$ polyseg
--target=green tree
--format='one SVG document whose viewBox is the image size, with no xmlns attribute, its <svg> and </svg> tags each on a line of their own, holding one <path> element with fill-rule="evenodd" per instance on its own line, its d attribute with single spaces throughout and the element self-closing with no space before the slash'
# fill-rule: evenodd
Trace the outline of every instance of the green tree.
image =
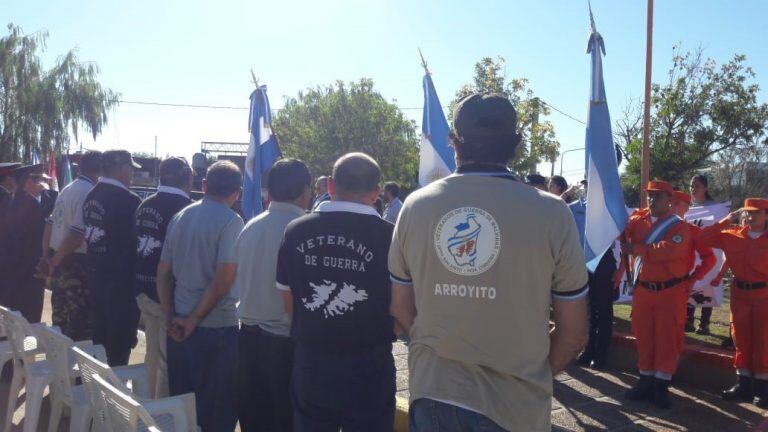
<svg viewBox="0 0 768 432">
<path fill-rule="evenodd" d="M 43 31 L 30 35 L 25 35 L 18 26 L 8 24 L 8 35 L 0 39 L 0 160 L 22 159 L 29 161 L 34 150 L 44 157 L 51 152 L 59 153 L 68 149 L 71 134 L 77 141 L 79 130 L 84 129 L 95 138 L 107 123 L 109 110 L 118 103 L 119 94 L 101 86 L 98 80 L 99 68 L 93 63 L 79 61 L 76 50 L 71 50 L 57 60 L 53 67 L 47 70 L 42 67 L 38 54 L 44 49 L 48 34 Z"/>
<path fill-rule="evenodd" d="M 746 64 L 746 56 L 736 55 L 728 62 L 719 66 L 713 59 L 704 59 L 701 51 L 681 53 L 676 47 L 666 85 L 652 85 L 650 137 L 650 177 L 666 180 L 678 186 L 684 186 L 694 172 L 712 166 L 720 153 L 729 150 L 734 150 L 733 155 L 760 153 L 758 149 L 766 146 L 765 129 L 768 124 L 768 105 L 758 102 L 759 85 L 754 82 L 755 74 Z M 628 159 L 625 172 L 622 179 L 629 196 L 637 196 L 640 184 L 640 156 L 642 145 L 642 130 L 641 109 L 631 108 L 625 112 L 625 118 L 618 121 L 616 129 Z"/>
<path fill-rule="evenodd" d="M 274 117 L 272 126 L 278 138 L 281 149 L 285 156 L 298 158 L 307 163 L 314 176 L 329 174 L 336 159 L 346 153 L 356 151 L 365 152 L 377 160 L 381 167 L 384 179 L 398 182 L 406 188 L 415 186 L 417 181 L 418 159 L 418 142 L 413 121 L 406 119 L 397 106 L 386 101 L 374 88 L 373 81 L 368 78 L 346 84 L 340 81 L 332 85 L 307 89 L 299 93 L 297 98 L 288 98 L 283 109 Z"/>
<path fill-rule="evenodd" d="M 535 172 L 537 164 L 543 161 L 554 163 L 559 155 L 559 143 L 556 138 L 552 122 L 543 119 L 551 113 L 549 107 L 540 99 L 534 96 L 533 90 L 529 86 L 528 80 L 524 78 L 518 78 L 507 81 L 504 71 L 506 63 L 504 57 L 499 57 L 495 60 L 486 56 L 476 63 L 473 83 L 465 85 L 457 91 L 456 96 L 451 103 L 451 117 L 458 102 L 466 96 L 473 93 L 500 93 L 508 97 L 518 112 L 519 132 L 522 136 L 521 143 L 517 150 L 515 157 L 511 162 L 511 168 L 520 175 Z"/>
</svg>

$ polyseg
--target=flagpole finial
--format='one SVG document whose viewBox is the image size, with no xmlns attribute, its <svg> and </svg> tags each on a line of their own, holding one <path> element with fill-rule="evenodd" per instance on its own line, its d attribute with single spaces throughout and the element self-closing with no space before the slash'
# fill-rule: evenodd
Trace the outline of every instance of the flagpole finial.
<svg viewBox="0 0 768 432">
<path fill-rule="evenodd" d="M 593 33 L 596 32 L 596 28 L 595 24 L 591 7 L 591 1 L 588 0 L 588 5 L 590 21 L 591 30 Z"/>
<path fill-rule="evenodd" d="M 259 86 L 258 79 L 255 74 L 252 68 L 250 71 L 251 72 L 252 80 L 253 84 L 258 88 Z"/>
<path fill-rule="evenodd" d="M 430 75 L 431 73 L 428 68 L 427 62 L 426 61 L 419 47 L 418 49 L 421 60 L 421 64 L 424 69 L 426 74 Z"/>
</svg>

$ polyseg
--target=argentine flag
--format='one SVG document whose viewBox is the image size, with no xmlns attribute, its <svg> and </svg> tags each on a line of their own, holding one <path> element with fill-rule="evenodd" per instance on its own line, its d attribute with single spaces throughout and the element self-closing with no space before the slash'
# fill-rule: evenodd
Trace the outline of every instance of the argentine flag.
<svg viewBox="0 0 768 432">
<path fill-rule="evenodd" d="M 271 129 L 271 112 L 267 94 L 267 85 L 261 85 L 250 96 L 251 101 L 249 119 L 250 143 L 245 163 L 245 169 L 243 186 L 242 209 L 246 221 L 262 212 L 261 182 L 262 174 L 270 169 L 271 167 L 281 156 L 277 141 Z"/>
<path fill-rule="evenodd" d="M 431 79 L 431 74 L 427 71 L 423 79 L 424 97 L 424 105 L 422 127 L 422 135 L 420 143 L 419 184 L 422 187 L 437 179 L 450 175 L 455 169 L 454 151 L 448 141 L 449 126 Z"/>
<path fill-rule="evenodd" d="M 615 148 L 612 134 L 610 117 L 606 98 L 602 67 L 602 57 L 605 53 L 603 38 L 595 29 L 593 21 L 587 51 L 591 56 L 591 88 L 586 135 L 586 169 L 588 185 L 585 223 L 584 250 L 588 268 L 594 270 L 603 254 L 614 242 L 617 237 L 624 231 L 628 217 L 619 176 Z"/>
</svg>

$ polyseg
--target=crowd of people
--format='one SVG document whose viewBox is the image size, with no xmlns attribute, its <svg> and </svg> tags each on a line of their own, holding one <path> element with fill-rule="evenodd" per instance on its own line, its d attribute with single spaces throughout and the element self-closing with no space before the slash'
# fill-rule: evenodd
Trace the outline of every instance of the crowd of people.
<svg viewBox="0 0 768 432">
<path fill-rule="evenodd" d="M 692 324 L 693 311 L 686 311 L 689 289 L 713 266 L 711 247 L 723 249 L 734 276 L 732 304 L 738 383 L 722 396 L 768 406 L 768 313 L 768 238 L 766 224 L 767 199 L 747 199 L 743 208 L 703 230 L 680 219 L 692 202 L 702 204 L 707 177 L 694 177 L 691 187 L 694 198 L 659 180 L 648 183 L 649 207 L 634 212 L 621 239 L 621 257 L 606 252 L 593 272 L 587 269 L 583 252 L 587 202 L 561 177 L 530 175 L 521 182 L 506 167 L 519 142 L 517 112 L 504 96 L 472 94 L 458 103 L 449 137 L 456 153 L 457 172 L 415 191 L 402 203 L 398 184 L 382 182 L 379 164 L 368 155 L 353 152 L 337 159 L 330 175 L 315 178 L 302 160 L 278 160 L 267 173 L 268 209 L 247 222 L 231 208 L 239 199 L 243 177 L 234 163 L 220 160 L 209 167 L 202 185 L 203 199 L 191 200 L 192 170 L 183 158 L 168 158 L 160 163 L 158 191 L 143 201 L 129 189 L 136 165 L 128 151 L 85 152 L 79 163 L 80 175 L 54 198 L 43 192 L 48 179 L 39 166 L 0 165 L 0 301 L 35 323 L 41 320 L 44 286 L 51 288 L 52 320 L 68 337 L 104 345 L 109 365 L 125 365 L 137 341 L 141 310 L 165 316 L 164 328 L 147 348 L 161 360 L 153 383 L 159 395 L 195 393 L 198 423 L 203 431 L 232 431 L 238 422 L 243 431 L 392 431 L 394 423 L 396 383 L 392 344 L 398 337 L 409 343 L 410 431 L 549 430 L 553 378 L 575 359 L 582 366 L 605 369 L 613 322 L 613 303 L 625 268 L 631 268 L 634 287 L 632 325 L 637 340 L 640 380 L 625 396 L 630 400 L 648 400 L 663 408 L 671 405 L 668 389 L 678 363 L 686 324 Z M 700 329 L 707 329 L 709 312 L 703 311 Z"/>
</svg>

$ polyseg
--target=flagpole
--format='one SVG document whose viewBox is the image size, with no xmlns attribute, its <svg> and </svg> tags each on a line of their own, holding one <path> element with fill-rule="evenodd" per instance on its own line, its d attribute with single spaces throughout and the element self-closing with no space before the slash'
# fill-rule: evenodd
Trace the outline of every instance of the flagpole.
<svg viewBox="0 0 768 432">
<path fill-rule="evenodd" d="M 430 72 L 428 68 L 428 65 L 420 49 L 421 48 L 417 48 L 420 56 L 421 62 L 421 64 L 424 69 L 426 74 L 430 76 Z"/>
<path fill-rule="evenodd" d="M 644 108 L 643 139 L 641 161 L 640 207 L 644 209 L 647 205 L 647 192 L 645 188 L 649 180 L 650 162 L 650 110 L 652 63 L 653 22 L 653 12 L 654 0 L 647 0 L 647 27 L 646 50 L 646 64 L 645 85 Z"/>
</svg>

